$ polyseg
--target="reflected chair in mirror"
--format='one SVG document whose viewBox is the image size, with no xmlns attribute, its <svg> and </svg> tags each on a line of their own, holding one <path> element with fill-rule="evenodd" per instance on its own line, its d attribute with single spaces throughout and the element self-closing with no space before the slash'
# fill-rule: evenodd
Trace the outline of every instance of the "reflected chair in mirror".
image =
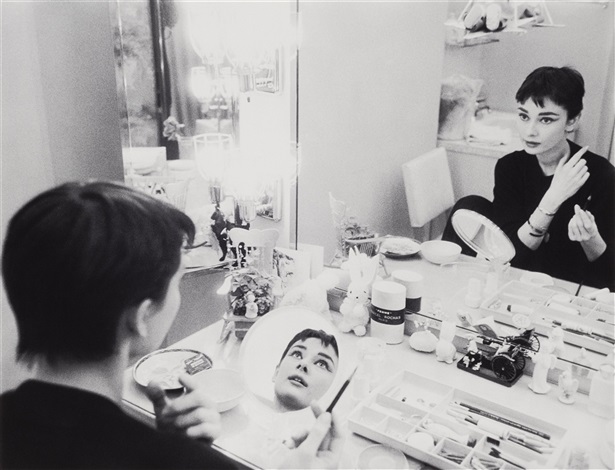
<svg viewBox="0 0 615 470">
<path fill-rule="evenodd" d="M 414 236 L 422 241 L 438 237 L 433 232 L 432 221 L 450 210 L 454 204 L 453 187 L 445 148 L 437 148 L 414 158 L 402 165 L 403 176 L 410 221 L 411 225 L 421 236 Z"/>
</svg>

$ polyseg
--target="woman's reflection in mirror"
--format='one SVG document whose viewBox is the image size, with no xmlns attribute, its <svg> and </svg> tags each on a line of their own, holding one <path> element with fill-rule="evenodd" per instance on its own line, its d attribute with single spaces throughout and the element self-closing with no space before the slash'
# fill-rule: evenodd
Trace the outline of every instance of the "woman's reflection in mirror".
<svg viewBox="0 0 615 470">
<path fill-rule="evenodd" d="M 329 334 L 322 330 L 304 329 L 291 339 L 281 357 L 280 361 L 275 370 L 273 378 L 274 384 L 274 405 L 277 411 L 296 411 L 308 407 L 312 401 L 320 399 L 328 390 L 335 377 L 339 360 L 339 350 L 335 336 Z"/>
<path fill-rule="evenodd" d="M 453 210 L 464 207 L 480 212 L 492 219 L 508 235 L 515 247 L 516 255 L 511 264 L 522 269 L 544 272 L 558 278 L 599 288 L 607 287 L 615 291 L 615 262 L 614 257 L 615 223 L 615 168 L 608 160 L 581 147 L 567 138 L 577 127 L 581 116 L 585 86 L 582 74 L 570 67 L 540 67 L 529 74 L 516 93 L 519 132 L 523 149 L 504 156 L 497 162 L 495 170 L 494 201 L 487 214 L 474 206 L 476 200 L 459 200 Z M 443 238 L 450 236 L 450 220 Z"/>
</svg>

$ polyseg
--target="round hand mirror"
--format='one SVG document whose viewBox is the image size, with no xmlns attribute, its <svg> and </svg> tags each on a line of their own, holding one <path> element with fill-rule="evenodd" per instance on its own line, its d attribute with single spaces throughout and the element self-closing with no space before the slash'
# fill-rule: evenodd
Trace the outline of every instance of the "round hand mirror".
<svg viewBox="0 0 615 470">
<path fill-rule="evenodd" d="M 349 361 L 348 355 L 338 340 L 340 336 L 336 327 L 323 315 L 302 307 L 295 306 L 276 309 L 257 321 L 249 330 L 241 345 L 240 354 L 241 367 L 248 390 L 260 401 L 276 412 L 298 411 L 309 407 L 311 401 L 316 400 L 325 408 L 329 405 L 345 376 L 337 371 L 346 368 L 345 364 Z"/>
<path fill-rule="evenodd" d="M 504 264 L 509 262 L 515 255 L 515 250 L 513 244 L 504 232 L 494 223 L 486 217 L 476 212 L 465 209 L 459 209 L 452 215 L 452 223 L 455 231 L 462 240 L 479 255 L 491 261 Z"/>
</svg>

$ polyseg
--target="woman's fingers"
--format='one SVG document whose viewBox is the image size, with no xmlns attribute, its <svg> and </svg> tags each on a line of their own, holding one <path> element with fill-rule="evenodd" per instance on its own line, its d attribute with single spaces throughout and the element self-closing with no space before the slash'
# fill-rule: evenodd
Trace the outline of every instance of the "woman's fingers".
<svg viewBox="0 0 615 470">
<path fill-rule="evenodd" d="M 331 415 L 328 413 L 323 413 L 318 417 L 314 426 L 300 446 L 305 451 L 311 455 L 316 455 L 317 451 L 318 451 L 323 440 L 329 431 L 331 424 Z"/>
<path fill-rule="evenodd" d="M 186 429 L 186 436 L 193 438 L 203 438 L 211 440 L 215 440 L 220 436 L 221 432 L 221 425 L 212 423 L 202 423 L 200 424 Z"/>
<path fill-rule="evenodd" d="M 220 414 L 214 409 L 198 408 L 184 414 L 178 415 L 172 418 L 175 425 L 176 426 L 183 429 L 203 423 L 212 423 L 217 424 L 221 422 Z"/>
<path fill-rule="evenodd" d="M 161 384 L 155 381 L 151 381 L 148 385 L 146 389 L 146 395 L 153 404 L 154 406 L 155 414 L 158 415 L 163 412 L 163 411 L 170 401 L 167 397 L 164 389 Z"/>
<path fill-rule="evenodd" d="M 577 203 L 574 207 L 575 214 L 569 222 L 568 231 L 569 238 L 573 241 L 586 241 L 597 235 L 597 228 L 595 224 L 595 219 L 591 212 L 582 210 Z"/>
<path fill-rule="evenodd" d="M 590 219 L 591 213 L 588 212 L 581 209 L 580 209 L 578 205 L 575 205 L 575 211 L 576 217 L 578 217 L 583 227 L 588 231 L 592 229 L 594 224 L 592 219 L 591 217 Z"/>
<path fill-rule="evenodd" d="M 186 393 L 169 402 L 164 411 L 164 416 L 171 417 L 189 412 L 195 409 L 202 408 L 216 410 L 216 404 L 211 398 L 199 390 L 198 385 L 198 381 L 186 374 L 179 375 L 179 380 L 186 389 Z"/>
<path fill-rule="evenodd" d="M 579 162 L 582 156 L 587 152 L 588 148 L 588 146 L 586 146 L 582 148 L 571 157 L 566 163 L 571 166 L 572 166 Z"/>
<path fill-rule="evenodd" d="M 158 426 L 166 429 L 184 431 L 189 437 L 215 439 L 221 434 L 221 419 L 215 403 L 198 389 L 198 382 L 186 374 L 182 374 L 179 378 L 187 393 L 172 400 L 168 398 L 160 386 L 155 383 L 149 384 L 146 393 L 154 405 Z"/>
<path fill-rule="evenodd" d="M 572 218 L 571 220 L 568 227 L 568 231 L 569 239 L 572 241 L 581 241 L 580 237 L 580 233 L 576 224 Z"/>
</svg>

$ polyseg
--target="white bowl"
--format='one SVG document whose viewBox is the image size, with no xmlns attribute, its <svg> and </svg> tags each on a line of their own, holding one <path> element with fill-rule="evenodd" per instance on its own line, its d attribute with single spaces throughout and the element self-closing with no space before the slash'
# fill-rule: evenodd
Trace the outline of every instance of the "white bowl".
<svg viewBox="0 0 615 470">
<path fill-rule="evenodd" d="M 451 242 L 439 240 L 432 240 L 421 243 L 421 252 L 424 258 L 435 264 L 442 264 L 454 262 L 459 256 L 461 252 L 461 248 L 458 244 Z"/>
<path fill-rule="evenodd" d="M 234 370 L 228 369 L 208 369 L 192 376 L 198 380 L 199 388 L 210 398 L 216 403 L 218 412 L 228 411 L 238 405 L 245 392 L 245 386 L 244 381 L 240 373 Z"/>
<path fill-rule="evenodd" d="M 357 464 L 357 468 L 361 470 L 374 469 L 410 469 L 408 462 L 403 452 L 387 445 L 373 445 L 364 449 L 359 455 Z"/>
</svg>

